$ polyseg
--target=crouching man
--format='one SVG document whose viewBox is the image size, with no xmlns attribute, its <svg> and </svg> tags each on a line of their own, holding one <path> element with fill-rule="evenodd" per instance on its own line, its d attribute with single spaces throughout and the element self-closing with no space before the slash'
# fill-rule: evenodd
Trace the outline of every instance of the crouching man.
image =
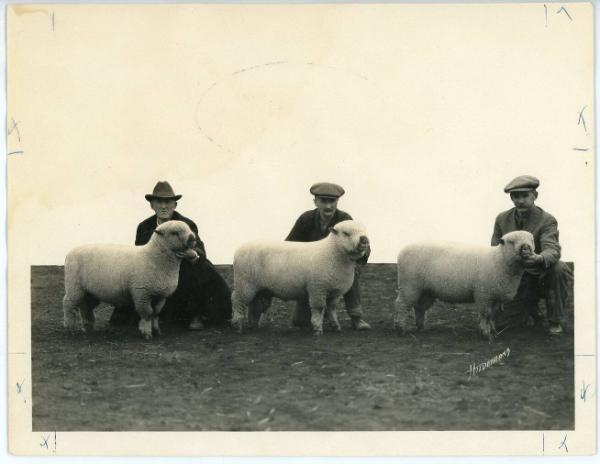
<svg viewBox="0 0 600 464">
<path fill-rule="evenodd" d="M 353 218 L 347 213 L 336 208 L 338 200 L 345 192 L 341 186 L 330 183 L 316 183 L 309 189 L 314 198 L 316 209 L 307 211 L 299 217 L 287 237 L 285 241 L 310 242 L 320 240 L 326 237 L 329 233 L 330 229 L 338 223 Z M 351 327 L 356 330 L 370 330 L 370 326 L 362 317 L 362 309 L 359 284 L 360 266 L 356 266 L 354 282 L 351 288 L 344 296 L 346 310 L 351 319 Z M 310 309 L 299 302 L 295 308 L 292 324 L 299 327 L 310 326 Z M 366 264 L 370 251 L 369 250 L 360 263 Z"/>
<path fill-rule="evenodd" d="M 572 271 L 564 262 L 560 261 L 561 251 L 557 221 L 553 216 L 534 204 L 538 196 L 539 179 L 525 175 L 514 179 L 506 185 L 504 191 L 509 194 L 515 207 L 499 214 L 495 221 L 491 245 L 496 246 L 504 234 L 517 230 L 526 230 L 534 235 L 535 251 L 523 258 L 526 269 L 514 300 L 504 306 L 504 311 L 497 314 L 496 323 L 497 327 L 521 324 L 526 321 L 531 324 L 539 321 L 541 317 L 538 306 L 539 298 L 545 298 L 550 335 L 557 335 L 562 333 L 569 290 L 573 275 Z"/>
<path fill-rule="evenodd" d="M 148 243 L 157 226 L 171 220 L 177 220 L 185 222 L 196 235 L 196 244 L 194 248 L 200 257 L 194 262 L 183 261 L 180 268 L 178 286 L 174 293 L 168 298 L 160 314 L 160 319 L 166 322 L 181 323 L 186 325 L 192 330 L 201 330 L 206 325 L 224 325 L 230 320 L 232 311 L 231 304 L 230 291 L 226 282 L 217 271 L 212 263 L 207 259 L 204 245 L 198 235 L 198 228 L 192 220 L 175 211 L 178 201 L 183 195 L 176 195 L 167 181 L 157 183 L 152 193 L 144 196 L 156 214 L 146 219 L 138 225 L 136 234 L 135 245 L 140 246 Z M 116 307 L 109 322 L 114 325 L 138 323 L 139 317 L 132 307 Z"/>
</svg>

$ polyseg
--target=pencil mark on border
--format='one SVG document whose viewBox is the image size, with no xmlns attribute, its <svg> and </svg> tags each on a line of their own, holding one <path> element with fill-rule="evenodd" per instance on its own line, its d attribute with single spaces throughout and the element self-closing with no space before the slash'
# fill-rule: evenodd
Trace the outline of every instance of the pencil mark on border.
<svg viewBox="0 0 600 464">
<path fill-rule="evenodd" d="M 546 4 L 542 5 L 544 6 L 545 18 L 545 27 L 549 26 L 548 25 L 547 7 L 547 5 Z"/>
<path fill-rule="evenodd" d="M 580 390 L 579 397 L 585 402 L 586 402 L 588 390 L 591 385 L 592 384 L 586 384 L 585 381 L 582 381 L 582 387 Z"/>
<path fill-rule="evenodd" d="M 578 123 L 576 124 L 580 125 L 583 125 L 583 127 L 587 135 L 587 128 L 584 116 L 583 115 L 584 110 L 587 108 L 587 105 L 583 107 L 579 113 Z"/>
<path fill-rule="evenodd" d="M 564 12 L 571 21 L 573 21 L 572 17 L 570 15 L 564 6 L 563 6 L 555 13 L 559 14 L 561 11 L 565 11 Z"/>
<path fill-rule="evenodd" d="M 21 142 L 21 139 L 19 127 L 18 127 L 21 121 L 15 121 L 14 117 L 11 117 L 12 125 L 12 126 L 7 129 L 7 135 L 11 135 L 13 131 L 15 131 L 17 136 L 18 141 Z"/>
<path fill-rule="evenodd" d="M 558 448 L 558 449 L 565 448 L 565 452 L 568 453 L 568 448 L 566 443 L 567 435 L 566 433 L 562 442 Z"/>
<path fill-rule="evenodd" d="M 582 151 L 584 152 L 589 150 L 589 148 L 585 148 L 575 147 L 572 149 L 575 151 Z"/>
</svg>

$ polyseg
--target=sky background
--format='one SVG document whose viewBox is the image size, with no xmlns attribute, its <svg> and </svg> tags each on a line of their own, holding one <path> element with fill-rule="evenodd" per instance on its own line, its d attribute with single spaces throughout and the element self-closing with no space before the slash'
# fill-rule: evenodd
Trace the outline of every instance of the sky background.
<svg viewBox="0 0 600 464">
<path fill-rule="evenodd" d="M 488 244 L 496 214 L 513 206 L 502 187 L 515 176 L 528 173 L 542 179 L 537 204 L 558 218 L 564 260 L 576 260 L 573 245 L 593 228 L 593 111 L 592 22 L 585 5 L 572 5 L 569 18 L 555 12 L 546 16 L 542 5 L 524 5 L 519 12 L 502 5 L 456 5 L 450 9 L 434 5 L 347 7 L 254 6 L 234 15 L 235 5 L 171 9 L 157 5 L 135 10 L 115 5 L 91 7 L 22 8 L 8 13 L 9 151 L 23 151 L 10 156 L 8 167 L 9 205 L 9 239 L 31 264 L 62 264 L 69 249 L 84 243 L 133 243 L 137 224 L 153 213 L 144 197 L 159 180 L 168 180 L 182 197 L 177 210 L 196 221 L 212 262 L 230 264 L 236 247 L 255 238 L 284 239 L 299 214 L 313 207 L 310 185 L 321 180 L 339 183 L 348 191 L 338 206 L 366 225 L 372 244 L 371 262 L 393 262 L 403 245 L 425 238 Z M 19 129 L 11 131 L 13 117 Z"/>
</svg>

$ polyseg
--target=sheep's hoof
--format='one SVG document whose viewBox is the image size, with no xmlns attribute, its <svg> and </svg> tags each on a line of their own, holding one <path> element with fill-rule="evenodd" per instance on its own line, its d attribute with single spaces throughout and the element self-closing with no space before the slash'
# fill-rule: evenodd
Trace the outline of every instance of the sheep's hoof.
<svg viewBox="0 0 600 464">
<path fill-rule="evenodd" d="M 63 321 L 63 325 L 68 331 L 73 332 L 78 332 L 80 329 L 76 320 L 72 319 L 66 319 Z"/>
<path fill-rule="evenodd" d="M 145 340 L 151 340 L 152 338 L 152 333 L 147 333 L 143 334 Z"/>
<path fill-rule="evenodd" d="M 233 330 L 239 334 L 242 334 L 243 332 L 243 323 L 240 321 L 236 321 L 232 320 L 231 322 L 231 326 Z"/>
<path fill-rule="evenodd" d="M 314 329 L 313 331 L 313 335 L 317 337 L 319 337 L 323 335 L 323 329 L 321 328 L 317 329 Z"/>
<path fill-rule="evenodd" d="M 93 325 L 92 325 L 87 324 L 82 327 L 82 331 L 86 334 L 90 334 L 93 333 Z"/>
</svg>

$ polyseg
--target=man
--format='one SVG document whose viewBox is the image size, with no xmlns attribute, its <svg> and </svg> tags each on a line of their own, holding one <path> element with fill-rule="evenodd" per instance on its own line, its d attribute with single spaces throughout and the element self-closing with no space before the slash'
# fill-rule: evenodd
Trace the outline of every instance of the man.
<svg viewBox="0 0 600 464">
<path fill-rule="evenodd" d="M 504 312 L 498 313 L 498 322 L 502 325 L 509 325 L 526 319 L 531 323 L 539 319 L 538 302 L 541 297 L 545 299 L 550 336 L 563 333 L 562 323 L 564 318 L 570 283 L 573 275 L 571 270 L 564 262 L 560 261 L 561 251 L 556 218 L 534 204 L 538 196 L 539 180 L 533 176 L 523 175 L 514 179 L 506 185 L 504 191 L 509 194 L 515 207 L 499 214 L 495 221 L 491 243 L 494 247 L 499 244 L 500 238 L 506 233 L 517 230 L 526 230 L 534 235 L 535 251 L 523 256 L 523 262 L 526 270 L 522 278 L 517 294 L 512 302 L 505 305 Z"/>
<path fill-rule="evenodd" d="M 320 240 L 327 236 L 331 227 L 342 221 L 353 219 L 348 213 L 337 209 L 338 200 L 345 192 L 341 186 L 331 183 L 317 183 L 310 188 L 310 192 L 314 197 L 314 202 L 316 209 L 307 211 L 299 217 L 287 237 L 286 241 L 310 242 Z M 370 330 L 370 325 L 362 319 L 362 312 L 359 283 L 359 266 L 356 267 L 354 282 L 351 288 L 344 296 L 346 309 L 351 319 L 351 327 L 356 330 Z M 293 318 L 293 325 L 298 326 L 310 325 L 310 309 L 301 303 L 297 303 Z M 368 254 L 361 263 L 365 264 L 368 258 Z"/>
<path fill-rule="evenodd" d="M 175 291 L 167 300 L 160 315 L 161 319 L 172 322 L 183 322 L 189 325 L 190 330 L 202 330 L 205 324 L 216 325 L 223 324 L 231 318 L 231 308 L 230 291 L 226 283 L 206 256 L 205 246 L 198 236 L 198 228 L 192 220 L 175 211 L 178 201 L 183 195 L 176 195 L 168 182 L 164 181 L 156 184 L 152 194 L 145 195 L 146 199 L 156 214 L 146 219 L 138 225 L 136 234 L 135 245 L 140 246 L 148 243 L 156 227 L 165 221 L 176 220 L 185 222 L 196 235 L 196 244 L 194 249 L 198 253 L 199 257 L 195 262 L 181 261 L 178 286 Z M 110 322 L 114 324 L 134 322 L 139 318 L 132 307 L 120 307 L 115 309 Z"/>
</svg>

